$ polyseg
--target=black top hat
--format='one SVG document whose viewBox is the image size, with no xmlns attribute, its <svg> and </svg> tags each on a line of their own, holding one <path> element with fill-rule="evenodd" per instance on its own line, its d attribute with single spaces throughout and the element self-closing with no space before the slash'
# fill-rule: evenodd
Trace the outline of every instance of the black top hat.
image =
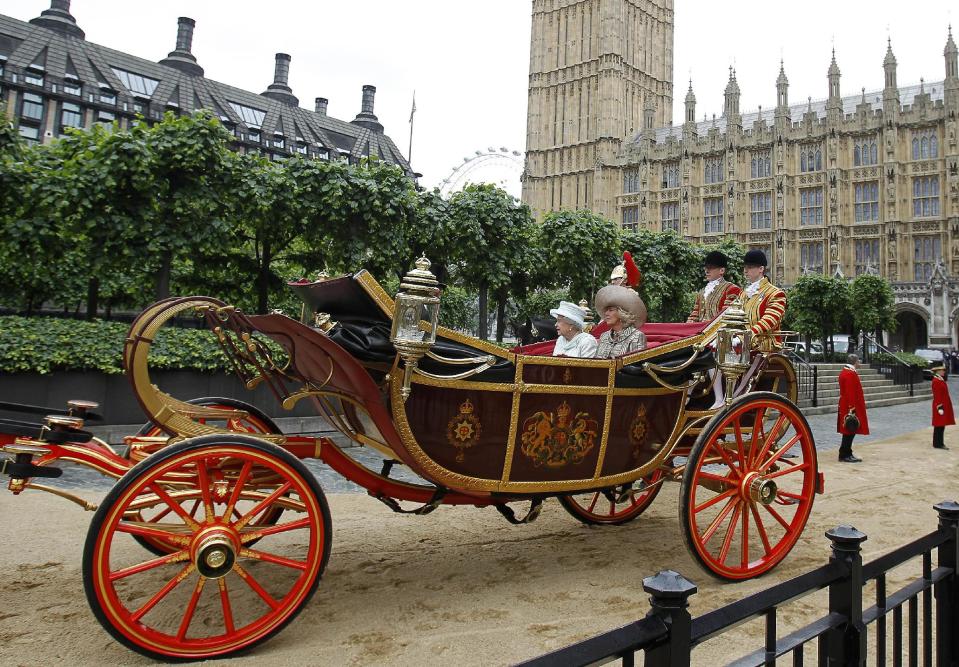
<svg viewBox="0 0 959 667">
<path fill-rule="evenodd" d="M 727 268 L 727 258 L 721 251 L 711 251 L 705 256 L 704 263 L 704 267 L 719 268 Z"/>
<path fill-rule="evenodd" d="M 745 253 L 744 260 L 744 266 L 760 266 L 765 267 L 768 265 L 766 255 L 762 250 L 756 249 L 750 249 Z"/>
</svg>

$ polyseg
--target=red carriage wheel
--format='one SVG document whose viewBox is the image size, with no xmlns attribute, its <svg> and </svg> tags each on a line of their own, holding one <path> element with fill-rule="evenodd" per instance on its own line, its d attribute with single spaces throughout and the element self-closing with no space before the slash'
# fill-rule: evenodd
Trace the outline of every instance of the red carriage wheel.
<svg viewBox="0 0 959 667">
<path fill-rule="evenodd" d="M 713 417 L 699 436 L 691 451 L 683 478 L 680 499 L 680 514 L 687 545 L 702 566 L 713 575 L 727 580 L 743 580 L 765 574 L 784 558 L 799 539 L 811 511 L 817 485 L 817 460 L 813 437 L 805 418 L 794 404 L 772 392 L 755 392 L 741 397 Z"/>
<path fill-rule="evenodd" d="M 255 406 L 236 399 L 221 397 L 201 397 L 186 401 L 191 404 L 225 410 L 242 410 L 248 413 L 246 418 L 223 420 L 223 427 L 239 433 L 281 434 L 282 432 L 272 419 Z M 134 537 L 144 548 L 157 555 L 166 555 L 176 550 L 175 546 L 154 537 L 135 535 Z M 155 508 L 145 507 L 141 512 L 143 520 L 156 522 L 164 519 L 173 511 L 162 502 L 158 502 Z M 181 493 L 178 496 L 184 509 L 193 516 L 198 509 L 200 502 L 198 493 L 190 494 Z M 153 437 L 166 435 L 161 429 L 151 422 L 146 422 L 137 433 L 137 437 Z M 282 513 L 282 507 L 277 507 L 257 520 L 258 525 L 274 525 Z M 143 450 L 143 454 L 156 452 L 167 445 L 161 443 Z M 197 419 L 201 423 L 208 423 L 207 419 Z M 126 457 L 130 459 L 130 448 L 126 453 Z"/>
<path fill-rule="evenodd" d="M 646 510 L 658 494 L 663 482 L 663 471 L 658 469 L 633 484 L 592 492 L 560 496 L 559 501 L 570 514 L 584 523 L 595 525 L 618 525 L 626 523 L 636 518 Z"/>
<path fill-rule="evenodd" d="M 327 502 L 316 480 L 300 461 L 279 447 L 250 436 L 216 434 L 191 439 L 169 446 L 133 467 L 109 493 L 92 520 L 84 549 L 83 570 L 86 597 L 97 619 L 114 638 L 135 651 L 155 659 L 196 660 L 225 656 L 257 645 L 279 631 L 296 616 L 314 592 L 330 555 L 331 524 Z M 174 552 L 146 559 L 134 536 L 151 537 L 176 547 Z M 162 501 L 171 511 L 161 522 L 141 521 L 142 504 Z M 199 511 L 191 517 L 176 489 L 199 495 Z M 280 507 L 284 521 L 268 526 L 256 525 L 257 518 Z M 250 508 L 234 512 L 242 499 Z"/>
</svg>

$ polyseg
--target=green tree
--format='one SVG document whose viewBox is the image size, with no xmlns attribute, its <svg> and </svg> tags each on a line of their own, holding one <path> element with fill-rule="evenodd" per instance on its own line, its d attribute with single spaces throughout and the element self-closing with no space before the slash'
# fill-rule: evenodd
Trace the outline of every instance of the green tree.
<svg viewBox="0 0 959 667">
<path fill-rule="evenodd" d="M 591 301 L 596 291 L 607 282 L 610 269 L 621 261 L 620 234 L 616 224 L 600 215 L 585 210 L 552 212 L 547 214 L 540 230 L 539 244 L 543 251 L 544 261 L 553 284 L 569 285 L 569 292 L 577 301 L 583 297 Z"/>
<path fill-rule="evenodd" d="M 155 188 L 147 249 L 156 266 L 155 296 L 158 300 L 169 296 L 174 261 L 192 253 L 202 252 L 205 246 L 223 243 L 229 231 L 223 217 L 225 208 L 221 196 L 226 170 L 229 145 L 233 138 L 216 117 L 206 111 L 199 111 L 192 115 L 179 117 L 168 111 L 163 120 L 145 131 L 149 172 Z M 144 123 L 137 123 L 130 132 L 143 131 Z"/>
<path fill-rule="evenodd" d="M 894 307 L 895 298 L 891 287 L 887 280 L 877 275 L 863 274 L 856 277 L 849 286 L 849 302 L 854 307 L 850 308 L 854 329 L 874 333 L 876 341 L 881 342 L 882 330 L 894 331 L 897 324 Z"/>
<path fill-rule="evenodd" d="M 797 331 L 806 336 L 807 348 L 811 337 L 816 336 L 825 343 L 831 340 L 831 336 L 842 322 L 849 308 L 849 286 L 843 278 L 825 276 L 820 274 L 807 274 L 800 277 L 792 289 L 788 293 L 788 308 L 791 313 L 790 321 Z"/>
<path fill-rule="evenodd" d="M 647 306 L 650 321 L 663 322 L 685 321 L 692 307 L 694 292 L 701 283 L 703 274 L 702 265 L 703 249 L 681 238 L 673 231 L 655 231 L 624 232 L 623 249 L 630 251 L 643 276 L 639 292 Z"/>
<path fill-rule="evenodd" d="M 488 337 L 488 297 L 491 290 L 496 297 L 498 306 L 497 331 L 501 338 L 506 300 L 513 281 L 514 272 L 522 270 L 526 256 L 523 244 L 528 238 L 531 220 L 529 208 L 501 189 L 489 184 L 471 184 L 451 197 L 451 216 L 456 232 L 458 253 L 457 274 L 467 286 L 479 291 L 479 338 Z"/>
</svg>

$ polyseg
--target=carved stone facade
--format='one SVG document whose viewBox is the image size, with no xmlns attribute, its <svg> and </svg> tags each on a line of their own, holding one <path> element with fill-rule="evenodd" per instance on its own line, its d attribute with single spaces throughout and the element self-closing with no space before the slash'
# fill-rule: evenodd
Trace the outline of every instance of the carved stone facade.
<svg viewBox="0 0 959 667">
<path fill-rule="evenodd" d="M 539 218 L 547 211 L 566 209 L 590 209 L 610 215 L 616 211 L 616 197 L 622 190 L 622 174 L 617 162 L 623 146 L 640 128 L 664 126 L 672 114 L 673 0 L 533 0 L 526 159 L 523 181 L 523 199 Z"/>
<path fill-rule="evenodd" d="M 740 88 L 731 67 L 721 116 L 696 122 L 696 98 L 690 82 L 682 125 L 665 124 L 657 108 L 656 123 L 642 126 L 612 159 L 594 152 L 590 197 L 577 200 L 544 196 L 542 191 L 530 189 L 532 168 L 528 167 L 524 199 L 540 211 L 585 207 L 634 228 L 673 229 L 694 242 L 710 243 L 729 236 L 748 246 L 764 249 L 770 262 L 770 277 L 787 287 L 806 271 L 851 278 L 861 273 L 878 273 L 892 281 L 903 320 L 919 317 L 916 346 L 959 346 L 955 313 L 959 297 L 959 55 L 950 29 L 944 50 L 945 78 L 900 88 L 896 80 L 897 63 L 889 43 L 883 62 L 885 88 L 843 97 L 835 52 L 827 70 L 828 98 L 789 105 L 788 81 L 782 64 L 776 83 L 776 105 L 750 113 L 739 112 Z M 537 0 L 534 4 L 534 36 L 537 9 L 547 4 L 579 7 L 582 3 Z M 610 206 L 604 187 L 617 187 Z M 530 110 L 530 128 L 538 127 Z"/>
</svg>

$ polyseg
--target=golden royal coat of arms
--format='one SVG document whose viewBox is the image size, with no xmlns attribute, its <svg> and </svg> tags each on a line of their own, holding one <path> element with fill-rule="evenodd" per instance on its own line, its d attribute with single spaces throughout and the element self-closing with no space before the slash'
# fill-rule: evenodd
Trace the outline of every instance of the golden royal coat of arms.
<svg viewBox="0 0 959 667">
<path fill-rule="evenodd" d="M 531 459 L 535 467 L 543 465 L 553 468 L 580 463 L 594 447 L 598 430 L 598 423 L 585 412 L 579 412 L 572 416 L 569 404 L 565 400 L 555 412 L 537 411 L 523 423 L 521 438 L 523 454 Z"/>
<path fill-rule="evenodd" d="M 463 462 L 465 457 L 465 450 L 473 446 L 477 443 L 482 432 L 482 424 L 474 411 L 474 407 L 471 401 L 468 399 L 459 406 L 459 412 L 450 419 L 447 428 L 447 439 L 450 444 L 458 449 L 456 461 Z"/>
</svg>

